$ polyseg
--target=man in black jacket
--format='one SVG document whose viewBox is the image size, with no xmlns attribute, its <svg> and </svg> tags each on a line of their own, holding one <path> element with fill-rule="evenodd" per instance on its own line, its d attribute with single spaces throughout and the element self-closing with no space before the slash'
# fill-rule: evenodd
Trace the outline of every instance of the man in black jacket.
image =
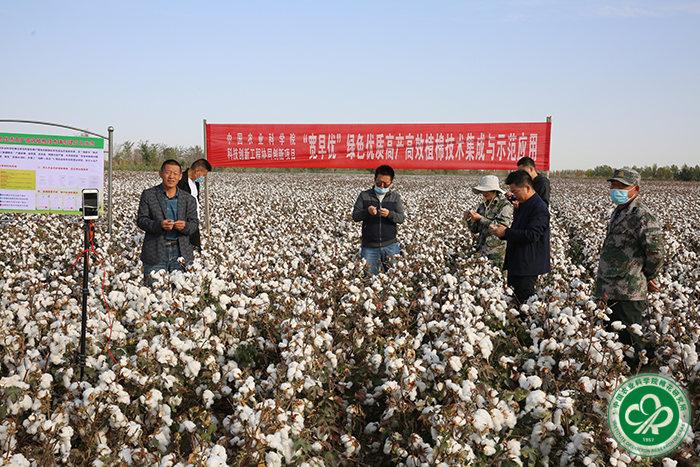
<svg viewBox="0 0 700 467">
<path fill-rule="evenodd" d="M 400 249 L 397 238 L 397 225 L 404 222 L 404 212 L 401 198 L 397 193 L 390 191 L 394 178 L 394 171 L 389 165 L 382 165 L 375 170 L 374 185 L 371 189 L 362 192 L 358 197 L 353 210 L 353 220 L 357 222 L 362 221 L 362 240 L 361 257 L 367 261 L 369 275 L 379 273 L 380 266 L 384 271 L 388 270 L 392 263 L 391 258 L 400 254 Z"/>
<path fill-rule="evenodd" d="M 519 207 L 514 214 L 514 219 L 510 228 L 500 225 L 492 224 L 489 228 L 490 233 L 502 239 L 507 241 L 504 269 L 508 270 L 508 283 L 514 290 L 518 303 L 522 304 L 530 297 L 535 295 L 535 286 L 538 276 L 551 272 L 550 257 L 550 214 L 547 206 L 533 188 L 531 178 L 527 172 L 519 170 L 510 173 L 505 181 L 514 197 L 519 202 Z"/>
<path fill-rule="evenodd" d="M 190 194 L 196 198 L 197 202 L 197 218 L 201 219 L 199 204 L 200 183 L 203 182 L 208 173 L 212 170 L 211 164 L 205 159 L 200 159 L 191 164 L 190 168 L 185 170 L 177 187 Z M 199 227 L 198 226 L 196 232 L 190 236 L 190 242 L 197 251 L 201 251 L 201 239 Z"/>
</svg>

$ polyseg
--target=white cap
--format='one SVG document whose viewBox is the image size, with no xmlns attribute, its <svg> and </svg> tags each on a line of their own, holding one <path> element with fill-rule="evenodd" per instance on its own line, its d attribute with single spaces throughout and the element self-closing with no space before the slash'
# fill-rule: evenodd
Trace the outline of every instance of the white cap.
<svg viewBox="0 0 700 467">
<path fill-rule="evenodd" d="M 479 194 L 486 191 L 496 191 L 504 195 L 505 190 L 501 189 L 499 185 L 499 180 L 497 176 L 493 175 L 488 175 L 481 178 L 480 185 L 472 189 L 475 194 Z"/>
</svg>

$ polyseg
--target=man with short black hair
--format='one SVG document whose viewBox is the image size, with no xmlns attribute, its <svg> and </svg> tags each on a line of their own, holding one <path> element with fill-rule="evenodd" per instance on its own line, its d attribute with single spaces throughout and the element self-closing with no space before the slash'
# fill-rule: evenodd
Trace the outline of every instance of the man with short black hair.
<svg viewBox="0 0 700 467">
<path fill-rule="evenodd" d="M 137 218 L 137 226 L 145 232 L 141 256 L 144 268 L 144 276 L 146 284 L 150 286 L 152 282 L 149 274 L 153 271 L 164 270 L 171 272 L 184 269 L 177 259 L 182 256 L 186 265 L 193 261 L 193 249 L 188 237 L 195 232 L 198 224 L 195 198 L 177 187 L 182 175 L 180 164 L 174 160 L 167 160 L 162 164 L 159 174 L 162 180 L 161 184 L 143 191 L 139 204 Z"/>
<path fill-rule="evenodd" d="M 361 192 L 357 199 L 353 209 L 353 220 L 357 222 L 362 221 L 362 238 L 361 257 L 366 260 L 368 267 L 367 273 L 371 275 L 379 272 L 380 267 L 385 271 L 389 269 L 392 264 L 392 257 L 400 255 L 400 249 L 397 238 L 397 225 L 404 222 L 404 212 L 401 198 L 397 193 L 390 191 L 394 178 L 394 169 L 386 164 L 375 169 L 374 186 L 368 190 Z"/>
<path fill-rule="evenodd" d="M 535 169 L 535 163 L 533 159 L 529 157 L 522 157 L 517 163 L 518 169 L 525 171 L 529 174 L 532 180 L 532 185 L 535 191 L 545 203 L 548 207 L 550 203 L 550 180 L 537 172 Z"/>
<path fill-rule="evenodd" d="M 197 218 L 201 219 L 200 207 L 199 205 L 200 183 L 204 181 L 207 175 L 212 169 L 211 164 L 205 159 L 200 159 L 191 164 L 190 168 L 184 171 L 182 178 L 177 186 L 184 191 L 191 194 L 197 201 Z M 196 232 L 190 236 L 190 242 L 199 252 L 201 249 L 201 239 L 199 225 Z"/>
<path fill-rule="evenodd" d="M 523 304 L 527 299 L 535 294 L 535 287 L 538 276 L 551 272 L 550 257 L 550 214 L 547 206 L 534 189 L 530 175 L 525 171 L 518 170 L 510 173 L 504 182 L 509 186 L 514 199 L 518 202 L 519 207 L 515 212 L 511 227 L 493 224 L 489 226 L 489 232 L 507 242 L 504 265 L 504 269 L 508 271 L 508 285 L 513 288 L 518 303 Z"/>
</svg>

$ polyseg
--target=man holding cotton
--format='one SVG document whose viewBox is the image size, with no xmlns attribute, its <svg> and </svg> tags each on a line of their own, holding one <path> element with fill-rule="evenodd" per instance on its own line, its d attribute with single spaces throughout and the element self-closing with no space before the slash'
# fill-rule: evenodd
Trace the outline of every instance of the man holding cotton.
<svg viewBox="0 0 700 467">
<path fill-rule="evenodd" d="M 375 171 L 374 186 L 368 190 L 361 192 L 357 199 L 353 209 L 352 217 L 355 222 L 362 222 L 362 237 L 361 258 L 365 259 L 368 267 L 367 274 L 377 274 L 380 269 L 387 270 L 391 267 L 393 257 L 400 255 L 400 249 L 397 237 L 397 225 L 404 222 L 404 212 L 402 202 L 399 194 L 391 190 L 395 174 L 393 168 L 387 165 L 381 165 Z"/>
<path fill-rule="evenodd" d="M 165 270 L 169 273 L 176 270 L 185 271 L 179 261 L 180 256 L 184 258 L 185 264 L 193 262 L 193 248 L 189 240 L 190 235 L 194 233 L 198 226 L 198 221 L 196 207 L 196 199 L 189 194 L 179 189 L 177 185 L 182 176 L 181 165 L 176 160 L 166 160 L 162 165 L 159 173 L 162 183 L 142 192 L 137 214 L 137 225 L 145 234 L 141 255 L 144 269 L 144 280 L 149 287 L 153 283 L 149 273 L 154 271 Z"/>
<path fill-rule="evenodd" d="M 510 228 L 500 224 L 490 224 L 489 233 L 507 241 L 504 267 L 508 272 L 508 284 L 514 290 L 516 298 L 519 304 L 525 303 L 529 297 L 535 295 L 535 287 L 538 277 L 551 271 L 550 260 L 550 214 L 547 206 L 534 189 L 531 176 L 525 171 L 520 170 L 509 173 L 505 181 L 514 199 L 518 201 L 519 207 L 515 212 L 512 224 Z"/>
</svg>

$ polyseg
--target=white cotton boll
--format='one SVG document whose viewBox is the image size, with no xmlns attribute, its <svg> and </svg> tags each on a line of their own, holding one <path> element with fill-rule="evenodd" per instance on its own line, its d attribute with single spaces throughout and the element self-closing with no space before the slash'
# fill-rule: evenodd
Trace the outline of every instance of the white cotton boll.
<svg viewBox="0 0 700 467">
<path fill-rule="evenodd" d="M 226 459 L 219 456 L 214 455 L 209 457 L 206 462 L 206 467 L 227 467 Z"/>
<path fill-rule="evenodd" d="M 225 448 L 217 444 L 211 448 L 210 455 L 206 463 L 206 467 L 225 467 L 228 465 L 226 464 L 227 454 Z"/>
<path fill-rule="evenodd" d="M 33 399 L 28 395 L 25 395 L 21 400 L 19 403 L 19 407 L 23 410 L 27 410 L 32 407 L 33 403 Z"/>
<path fill-rule="evenodd" d="M 206 324 L 210 324 L 214 323 L 217 319 L 217 315 L 216 314 L 211 308 L 212 307 L 206 307 L 201 313 L 201 315 L 204 320 Z"/>
<path fill-rule="evenodd" d="M 41 427 L 44 432 L 50 432 L 52 429 L 54 425 L 54 423 L 50 420 L 46 420 L 42 423 Z"/>
<path fill-rule="evenodd" d="M 484 432 L 489 429 L 493 428 L 493 422 L 491 416 L 487 411 L 483 409 L 479 409 L 473 416 L 473 421 L 472 423 L 475 429 L 479 432 Z"/>
<path fill-rule="evenodd" d="M 627 328 L 626 327 L 622 322 L 618 321 L 614 321 L 612 324 L 613 329 L 617 331 L 623 330 Z"/>
<path fill-rule="evenodd" d="M 449 287 L 454 287 L 457 283 L 458 282 L 456 278 L 450 274 L 447 274 L 441 277 L 441 281 L 447 285 Z"/>
<path fill-rule="evenodd" d="M 30 387 L 28 383 L 22 381 L 22 377 L 18 375 L 14 375 L 9 377 L 4 377 L 0 379 L 0 387 L 10 388 L 11 387 L 16 387 L 20 389 L 26 390 Z"/>
<path fill-rule="evenodd" d="M 102 382 L 106 384 L 110 384 L 116 381 L 116 375 L 112 370 L 108 370 L 102 373 L 101 373 L 98 379 Z"/>
<path fill-rule="evenodd" d="M 287 398 L 289 398 L 293 397 L 295 392 L 293 387 L 289 382 L 285 382 L 280 385 L 280 389 Z"/>
<path fill-rule="evenodd" d="M 364 433 L 368 435 L 375 433 L 379 428 L 379 423 L 377 422 L 369 422 L 364 429 Z"/>
<path fill-rule="evenodd" d="M 348 457 L 352 457 L 360 449 L 360 445 L 356 438 L 350 435 L 345 434 L 341 436 L 341 442 L 345 445 L 345 450 L 344 454 Z"/>
<path fill-rule="evenodd" d="M 522 465 L 522 461 L 520 460 L 521 452 L 521 443 L 517 440 L 509 440 L 506 444 L 507 454 L 507 458 L 510 460 L 515 461 L 518 465 Z"/>
<path fill-rule="evenodd" d="M 529 412 L 539 406 L 544 404 L 546 401 L 546 393 L 541 390 L 537 390 L 531 392 L 526 399 L 525 412 Z"/>
<path fill-rule="evenodd" d="M 668 458 L 664 458 L 662 461 L 662 467 L 676 467 L 678 462 L 675 460 Z"/>
<path fill-rule="evenodd" d="M 495 454 L 496 452 L 495 445 L 495 441 L 491 439 L 484 439 L 482 442 L 482 452 L 487 456 L 491 456 Z"/>
<path fill-rule="evenodd" d="M 201 368 L 201 364 L 200 362 L 190 358 L 185 367 L 184 373 L 186 377 L 193 378 L 197 376 Z"/>
<path fill-rule="evenodd" d="M 331 367 L 333 369 L 337 368 L 338 362 L 336 355 L 332 352 L 331 351 L 327 351 L 325 355 L 329 362 Z"/>
<path fill-rule="evenodd" d="M 132 444 L 136 444 L 139 442 L 139 438 L 142 432 L 142 426 L 132 420 L 128 425 L 126 435 L 129 440 Z"/>
<path fill-rule="evenodd" d="M 74 433 L 73 428 L 69 427 L 64 427 L 58 432 L 59 442 L 59 450 L 63 458 L 67 458 L 70 452 L 72 446 L 71 439 Z"/>
<path fill-rule="evenodd" d="M 381 387 L 382 390 L 390 394 L 394 393 L 394 392 L 398 391 L 399 387 L 397 382 L 392 380 L 390 380 L 383 384 Z"/>
<path fill-rule="evenodd" d="M 166 452 L 171 440 L 170 437 L 170 431 L 169 427 L 165 426 L 159 429 L 156 433 L 154 438 L 158 445 L 158 449 L 162 451 L 162 452 Z"/>
<path fill-rule="evenodd" d="M 529 390 L 531 389 L 531 386 L 527 376 L 523 374 L 521 374 L 518 380 L 519 384 L 522 389 Z"/>
<path fill-rule="evenodd" d="M 462 369 L 462 364 L 460 358 L 456 356 L 451 356 L 448 361 L 449 364 L 453 371 L 458 372 Z"/>
<path fill-rule="evenodd" d="M 505 422 L 505 418 L 503 413 L 499 409 L 494 408 L 489 411 L 493 423 L 493 427 L 494 431 L 498 432 L 502 429 Z"/>
<path fill-rule="evenodd" d="M 209 408 L 213 405 L 215 396 L 213 392 L 212 391 L 208 389 L 204 391 L 202 395 L 205 406 L 205 408 Z"/>
<path fill-rule="evenodd" d="M 282 458 L 277 452 L 273 451 L 271 452 L 270 452 L 265 456 L 265 460 L 267 467 L 281 467 L 282 465 Z"/>
<path fill-rule="evenodd" d="M 151 389 L 146 395 L 142 395 L 139 399 L 141 403 L 147 406 L 151 410 L 155 409 L 158 405 L 163 399 L 162 393 L 156 389 Z"/>
<path fill-rule="evenodd" d="M 531 376 L 526 376 L 522 373 L 519 378 L 519 384 L 521 388 L 527 390 L 536 389 L 540 388 L 542 384 L 542 380 L 540 377 L 535 375 Z"/>
<path fill-rule="evenodd" d="M 45 389 L 47 389 L 51 387 L 51 383 L 53 382 L 53 376 L 49 374 L 43 374 L 41 378 L 40 384 L 40 388 Z"/>
<path fill-rule="evenodd" d="M 6 464 L 12 467 L 30 467 L 34 464 L 28 460 L 21 454 L 14 454 L 9 460 L 9 464 Z"/>
</svg>

